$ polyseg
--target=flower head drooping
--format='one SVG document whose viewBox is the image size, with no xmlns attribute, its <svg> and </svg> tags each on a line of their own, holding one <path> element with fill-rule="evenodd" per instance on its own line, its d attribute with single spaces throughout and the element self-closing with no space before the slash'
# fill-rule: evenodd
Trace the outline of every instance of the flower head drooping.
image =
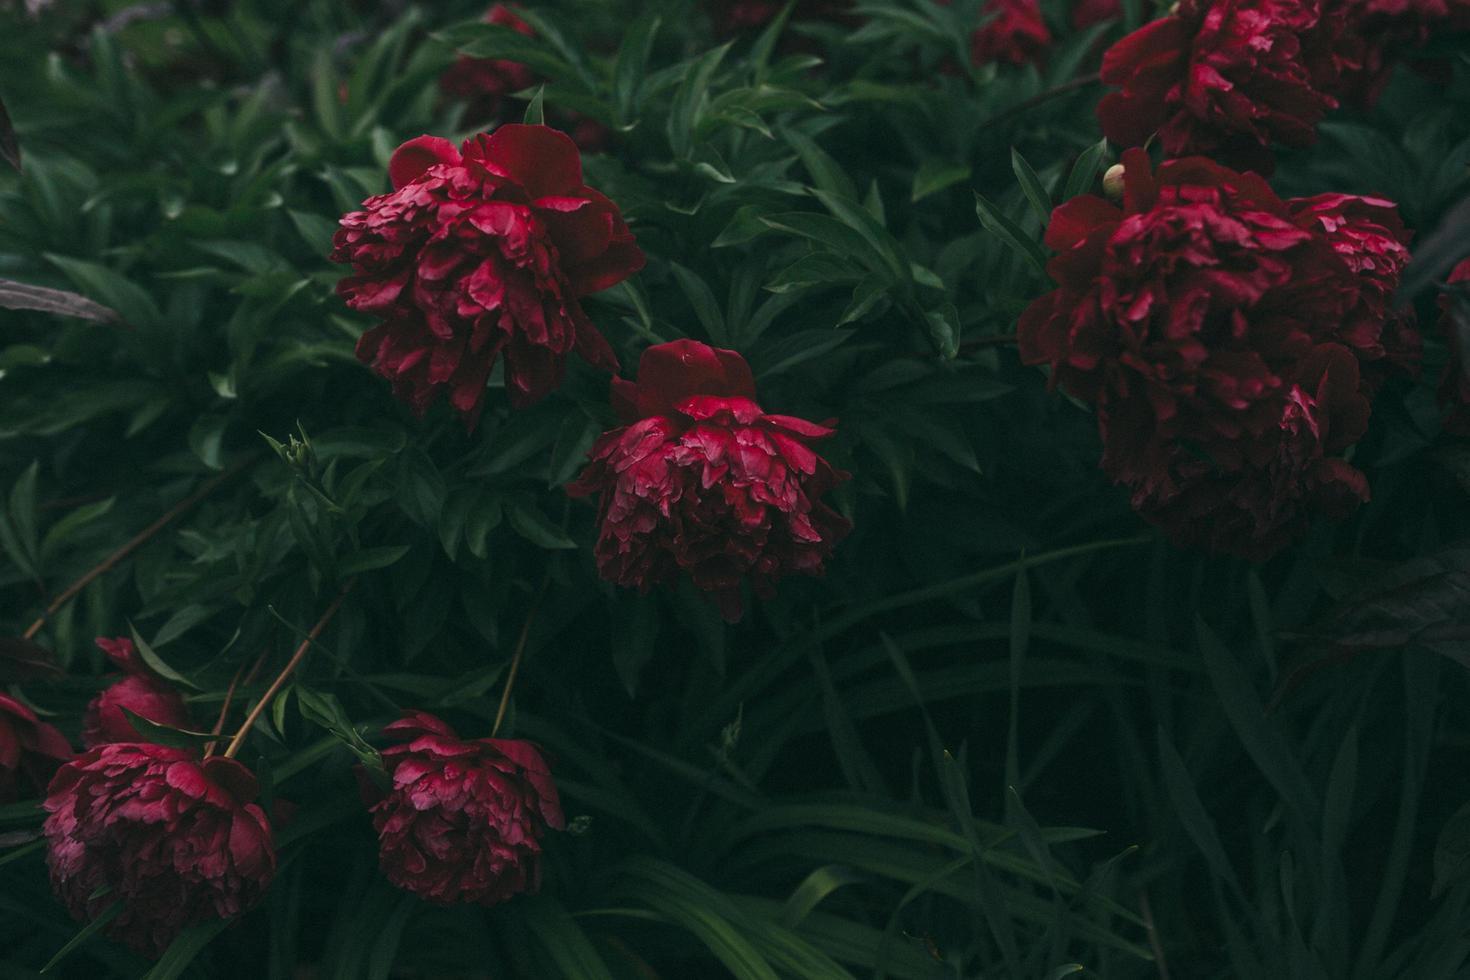
<svg viewBox="0 0 1470 980">
<path fill-rule="evenodd" d="M 98 694 L 87 706 L 83 720 L 82 742 L 88 748 L 107 742 L 137 741 L 140 736 L 123 709 L 166 728 L 189 728 L 190 721 L 185 703 L 179 692 L 157 677 L 139 655 L 130 638 L 97 638 L 96 644 L 127 675 Z"/>
<path fill-rule="evenodd" d="M 1033 302 L 1018 325 L 1021 354 L 1026 363 L 1051 365 L 1053 383 L 1097 405 L 1106 472 L 1132 491 L 1134 507 L 1177 539 L 1255 558 L 1267 557 L 1301 532 L 1313 514 L 1342 515 L 1368 495 L 1363 475 L 1335 456 L 1364 434 L 1373 384 L 1363 371 L 1382 372 L 1402 342 L 1385 342 L 1384 331 L 1396 320 L 1386 304 L 1402 265 L 1403 230 L 1387 201 L 1341 197 L 1281 201 L 1262 179 L 1197 158 L 1166 162 L 1155 175 L 1143 150 L 1125 152 L 1122 207 L 1088 194 L 1055 209 L 1045 239 L 1058 253 L 1047 266 L 1059 288 Z"/>
<path fill-rule="evenodd" d="M 616 370 L 616 356 L 580 307 L 579 298 L 619 283 L 642 267 L 645 259 L 614 203 L 584 183 L 577 148 L 566 135 L 546 127 L 512 124 L 466 141 L 458 152 L 448 141 L 425 135 L 400 146 L 389 163 L 394 192 L 367 199 L 362 210 L 343 216 L 331 258 L 352 265 L 354 273 L 340 282 L 337 290 L 351 308 L 382 320 L 359 339 L 357 356 L 393 384 L 394 391 L 420 415 L 443 393 L 471 427 L 482 409 L 487 379 L 497 358 L 504 356 L 507 388 L 512 405 L 523 408 L 545 397 L 561 383 L 567 357 L 574 351 L 598 368 Z"/>
<path fill-rule="evenodd" d="M 789 416 L 766 414 L 756 402 L 753 376 L 741 355 L 687 339 L 648 348 L 641 357 L 637 383 L 614 379 L 612 401 L 626 425 L 603 434 L 590 451 L 590 464 L 567 491 L 575 496 L 598 495 L 600 527 L 595 552 L 601 576 L 621 586 L 645 590 L 686 573 L 697 587 L 713 595 L 728 620 L 740 618 L 740 583 L 748 578 L 759 595 L 770 596 L 778 579 L 792 573 L 820 575 L 834 547 L 850 531 L 850 523 L 821 499 L 848 475 L 831 467 L 809 444 L 832 435 L 834 429 Z"/>
<path fill-rule="evenodd" d="M 23 789 L 42 789 L 57 767 L 72 757 L 72 749 L 58 729 L 40 720 L 32 710 L 20 701 L 0 691 L 0 804 L 12 802 L 19 797 Z"/>
<path fill-rule="evenodd" d="M 526 65 L 509 60 L 461 56 L 440 76 L 439 85 L 446 96 L 467 103 L 466 120 L 480 122 L 499 119 L 506 97 L 531 87 L 536 81 L 535 73 Z M 534 30 L 505 3 L 497 3 L 488 9 L 483 19 L 484 23 L 505 27 L 527 36 L 534 36 Z"/>
<path fill-rule="evenodd" d="M 541 880 L 542 840 L 548 828 L 562 830 L 566 823 L 548 765 L 534 743 L 509 739 L 461 740 L 445 721 L 417 710 L 386 726 L 383 732 L 402 741 L 382 751 L 391 784 L 369 807 L 379 839 L 381 869 L 393 884 L 437 904 L 473 903 L 490 906 L 538 889 Z"/>
<path fill-rule="evenodd" d="M 91 749 L 57 771 L 43 806 L 50 813 L 44 825 L 53 890 L 74 916 L 93 920 L 118 902 L 122 907 L 105 932 L 146 956 L 157 957 L 187 925 L 238 916 L 258 903 L 275 873 L 276 857 L 269 822 L 257 804 L 258 784 L 249 769 L 234 760 L 216 757 L 202 760 L 188 750 L 141 742 L 104 744 Z"/>
<path fill-rule="evenodd" d="M 1106 137 L 1124 147 L 1140 146 L 1156 131 L 1166 157 L 1205 154 L 1226 165 L 1269 173 L 1274 165 L 1270 143 L 1304 147 L 1315 141 L 1317 122 L 1338 103 L 1330 94 L 1329 62 L 1305 57 L 1321 17 L 1319 0 L 1183 0 L 1177 12 L 1148 24 L 1118 41 L 1103 55 L 1102 80 L 1121 89 L 1104 97 L 1096 110 Z"/>
</svg>

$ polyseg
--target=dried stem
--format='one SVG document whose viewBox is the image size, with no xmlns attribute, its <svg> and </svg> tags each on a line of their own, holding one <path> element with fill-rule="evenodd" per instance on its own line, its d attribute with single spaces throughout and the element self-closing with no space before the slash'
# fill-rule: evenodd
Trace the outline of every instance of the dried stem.
<svg viewBox="0 0 1470 980">
<path fill-rule="evenodd" d="M 1081 88 L 1101 82 L 1100 72 L 1077 77 L 1040 93 L 1000 112 L 981 123 L 981 129 L 1000 123 L 1046 102 Z"/>
<path fill-rule="evenodd" d="M 241 676 L 245 669 L 243 662 L 235 673 L 226 692 L 219 714 L 210 733 L 218 736 L 222 731 L 231 706 L 234 693 L 241 684 Z M 269 651 L 267 647 L 257 658 L 244 679 L 243 686 L 249 686 L 254 680 L 263 665 Z M 205 747 L 203 755 L 207 758 L 213 755 L 217 742 L 211 741 Z"/>
<path fill-rule="evenodd" d="M 225 758 L 234 758 L 243 744 L 245 737 L 303 659 L 310 648 L 330 622 L 353 587 L 356 580 L 352 579 L 345 584 L 264 694 L 256 704 L 232 738 L 223 754 Z"/>
<path fill-rule="evenodd" d="M 527 642 L 530 631 L 550 581 L 549 574 L 543 581 L 527 615 L 517 641 L 510 668 L 497 711 L 490 738 L 496 737 L 502 725 Z"/>
<path fill-rule="evenodd" d="M 85 573 L 49 604 L 43 613 L 22 635 L 25 640 L 33 639 L 49 618 L 57 612 L 94 580 L 111 569 L 173 521 L 190 510 L 221 485 L 239 473 L 254 459 L 253 455 L 242 460 L 207 481 L 196 490 L 98 564 Z"/>
</svg>

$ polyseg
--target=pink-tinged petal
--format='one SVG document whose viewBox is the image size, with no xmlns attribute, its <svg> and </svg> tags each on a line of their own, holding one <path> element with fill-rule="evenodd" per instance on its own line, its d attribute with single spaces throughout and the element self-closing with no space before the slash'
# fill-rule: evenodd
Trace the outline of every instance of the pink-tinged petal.
<svg viewBox="0 0 1470 980">
<path fill-rule="evenodd" d="M 836 419 L 829 420 L 824 424 L 820 424 L 792 416 L 767 414 L 762 417 L 765 423 L 785 430 L 808 439 L 825 439 L 835 434 Z"/>
<path fill-rule="evenodd" d="M 128 673 L 140 675 L 151 675 L 151 671 L 138 654 L 131 639 L 127 637 L 117 637 L 113 638 L 97 637 L 95 643 L 116 666 Z"/>
<path fill-rule="evenodd" d="M 457 738 L 454 731 L 447 723 L 435 716 L 423 711 L 412 710 L 405 712 L 404 717 L 384 726 L 383 731 L 384 735 L 400 736 L 414 736 L 422 734 L 436 734 L 449 739 Z"/>
<path fill-rule="evenodd" d="M 392 185 L 395 189 L 402 188 L 416 180 L 432 167 L 439 164 L 458 164 L 461 159 L 460 154 L 449 140 L 425 134 L 405 142 L 394 151 L 389 163 L 389 174 Z"/>
<path fill-rule="evenodd" d="M 600 254 L 569 269 L 568 274 L 575 295 L 584 296 L 609 288 L 630 277 L 642 269 L 646 263 L 646 255 L 634 242 L 614 241 Z"/>
<path fill-rule="evenodd" d="M 533 199 L 575 195 L 583 186 L 580 154 L 574 142 L 564 133 L 543 125 L 504 124 L 479 141 L 480 160 L 491 172 L 515 181 Z"/>
<path fill-rule="evenodd" d="M 260 791 L 258 780 L 254 773 L 236 760 L 215 756 L 203 761 L 204 772 L 210 779 L 227 789 L 239 803 L 244 804 L 252 802 L 259 797 Z"/>
<path fill-rule="evenodd" d="M 751 399 L 755 397 L 754 381 L 747 365 L 737 352 L 719 350 L 694 340 L 679 340 L 645 349 L 640 359 L 637 383 L 639 412 L 643 417 L 671 414 L 678 404 L 695 395 L 731 396 Z"/>
<path fill-rule="evenodd" d="M 1072 247 L 1085 239 L 1095 228 L 1121 220 L 1123 214 L 1116 206 L 1101 198 L 1093 195 L 1081 195 L 1071 199 L 1053 210 L 1044 237 L 1045 244 L 1054 250 L 1063 251 Z"/>
</svg>

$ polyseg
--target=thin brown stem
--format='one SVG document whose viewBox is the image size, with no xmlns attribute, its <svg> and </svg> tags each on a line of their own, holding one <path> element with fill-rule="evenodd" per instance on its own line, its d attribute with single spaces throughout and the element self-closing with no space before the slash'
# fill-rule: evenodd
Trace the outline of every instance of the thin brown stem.
<svg viewBox="0 0 1470 980">
<path fill-rule="evenodd" d="M 497 737 L 508 708 L 509 701 L 518 673 L 531 628 L 550 580 L 549 574 L 543 581 L 527 615 L 517 641 L 507 678 L 498 707 L 490 738 Z"/>
<path fill-rule="evenodd" d="M 356 579 L 351 579 L 342 588 L 264 694 L 251 710 L 223 753 L 225 758 L 234 758 L 243 744 L 245 737 L 303 659 L 310 648 L 330 622 L 355 584 Z"/>
<path fill-rule="evenodd" d="M 1017 334 L 1002 334 L 967 340 L 958 347 L 961 352 L 971 351 L 993 347 L 1017 345 L 1018 339 Z"/>
<path fill-rule="evenodd" d="M 1053 99 L 1101 81 L 1100 73 L 1093 73 L 1077 77 L 1038 94 L 1000 112 L 983 122 L 980 128 L 986 128 L 1007 120 L 1028 110 Z"/>
<path fill-rule="evenodd" d="M 50 618 L 93 581 L 111 569 L 179 517 L 186 513 L 221 485 L 239 473 L 254 459 L 253 455 L 238 462 L 209 480 L 142 531 L 85 573 L 50 603 L 40 617 L 31 624 L 23 634 L 23 639 L 32 640 Z"/>
<path fill-rule="evenodd" d="M 228 687 L 218 716 L 211 730 L 211 734 L 219 735 L 222 731 L 230 709 L 235 692 L 241 684 L 241 675 L 246 671 L 243 662 L 235 673 Z M 260 653 L 244 679 L 243 686 L 249 686 L 254 680 L 263 665 L 269 651 L 268 647 Z M 206 744 L 203 755 L 207 758 L 214 754 L 217 743 L 212 741 Z"/>
</svg>

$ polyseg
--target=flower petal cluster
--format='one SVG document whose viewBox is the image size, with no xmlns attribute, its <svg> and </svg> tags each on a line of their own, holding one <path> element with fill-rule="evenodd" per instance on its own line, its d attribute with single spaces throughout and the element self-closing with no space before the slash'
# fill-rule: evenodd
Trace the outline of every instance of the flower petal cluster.
<svg viewBox="0 0 1470 980">
<path fill-rule="evenodd" d="M 506 96 L 527 89 L 536 83 L 535 73 L 526 65 L 510 60 L 461 56 L 439 77 L 439 87 L 447 97 L 467 103 L 466 120 L 487 121 L 499 118 Z M 534 36 L 534 30 L 506 4 L 497 3 L 488 9 L 483 19 L 484 23 L 507 27 L 525 36 Z"/>
<path fill-rule="evenodd" d="M 982 15 L 987 20 L 971 34 L 971 61 L 978 66 L 996 62 L 1017 65 L 1040 61 L 1053 40 L 1042 18 L 1038 0 L 988 0 L 982 9 Z"/>
<path fill-rule="evenodd" d="M 124 709 L 147 720 L 167 727 L 187 729 L 191 725 L 187 709 L 180 693 L 153 673 L 143 661 L 129 638 L 97 638 L 96 644 L 127 676 L 106 688 L 89 702 L 83 715 L 82 744 L 88 748 L 108 742 L 137 741 L 140 737 Z"/>
<path fill-rule="evenodd" d="M 1124 146 L 1142 146 L 1156 131 L 1166 157 L 1205 154 L 1228 165 L 1269 173 L 1275 163 L 1268 148 L 1272 142 L 1299 147 L 1315 142 L 1317 122 L 1338 103 L 1330 92 L 1330 58 L 1308 58 L 1321 17 L 1320 0 L 1183 0 L 1175 13 L 1147 24 L 1118 41 L 1103 55 L 1102 80 L 1120 89 L 1103 97 L 1096 111 L 1107 139 Z"/>
<path fill-rule="evenodd" d="M 73 753 L 64 736 L 54 726 L 40 720 L 28 705 L 0 691 L 0 805 L 18 799 L 23 788 L 43 788 L 57 767 L 72 757 Z"/>
<path fill-rule="evenodd" d="M 495 905 L 521 893 L 537 891 L 542 875 L 542 840 L 548 829 L 564 830 L 565 820 L 550 770 L 538 747 L 526 741 L 499 739 L 463 740 L 443 720 L 416 710 L 384 728 L 384 733 L 401 741 L 382 751 L 391 785 L 371 807 L 373 825 L 380 839 L 380 868 L 393 884 L 437 904 L 472 903 Z"/>
<path fill-rule="evenodd" d="M 1342 515 L 1368 496 L 1366 479 L 1337 456 L 1366 431 L 1372 390 L 1396 358 L 1410 368 L 1413 346 L 1385 332 L 1411 329 L 1387 307 L 1406 254 L 1402 248 L 1407 235 L 1387 201 L 1333 195 L 1284 202 L 1255 174 L 1239 174 L 1200 157 L 1166 162 L 1154 174 L 1145 152 L 1126 151 L 1123 206 L 1086 194 L 1055 210 L 1045 240 L 1058 253 L 1047 266 L 1059 288 L 1031 303 L 1019 325 L 1022 360 L 1052 367 L 1052 383 L 1096 405 L 1106 473 L 1131 490 L 1134 507 L 1179 542 L 1264 559 L 1302 532 L 1313 514 Z"/>
<path fill-rule="evenodd" d="M 504 357 L 507 392 L 514 407 L 525 407 L 543 398 L 561 383 L 568 356 L 574 352 L 601 369 L 616 370 L 617 358 L 580 306 L 579 297 L 613 286 L 644 266 L 644 256 L 614 203 L 584 183 L 577 148 L 566 135 L 544 126 L 509 124 L 466 141 L 459 151 L 446 140 L 424 135 L 397 148 L 388 166 L 395 191 L 367 199 L 362 209 L 341 218 L 332 260 L 351 264 L 354 274 L 339 282 L 338 291 L 349 307 L 382 320 L 358 340 L 357 356 L 392 383 L 394 392 L 420 415 L 443 394 L 472 427 L 483 407 L 487 381 L 497 358 Z"/>
<path fill-rule="evenodd" d="M 598 496 L 599 530 L 594 554 L 604 579 L 643 591 L 686 574 L 697 588 L 712 594 L 728 620 L 741 616 L 740 586 L 747 578 L 759 596 L 770 597 L 779 578 L 792 573 L 820 575 L 835 546 L 850 531 L 850 523 L 822 500 L 846 476 L 815 452 L 810 444 L 833 435 L 833 428 L 790 416 L 766 414 L 755 400 L 755 382 L 747 364 L 738 354 L 686 339 L 647 348 L 641 358 L 637 383 L 614 379 L 612 404 L 627 424 L 603 434 L 589 451 L 590 464 L 568 490 L 573 496 Z"/>
<path fill-rule="evenodd" d="M 147 956 L 157 957 L 185 927 L 205 921 L 232 918 L 250 909 L 260 900 L 276 871 L 276 857 L 269 822 L 257 804 L 258 784 L 249 769 L 234 760 L 217 757 L 201 760 L 193 752 L 173 747 L 138 742 L 104 744 L 91 749 L 56 771 L 43 806 L 50 813 L 44 825 L 53 890 L 74 916 L 93 920 L 119 902 L 122 908 L 106 926 L 106 933 Z"/>
</svg>

